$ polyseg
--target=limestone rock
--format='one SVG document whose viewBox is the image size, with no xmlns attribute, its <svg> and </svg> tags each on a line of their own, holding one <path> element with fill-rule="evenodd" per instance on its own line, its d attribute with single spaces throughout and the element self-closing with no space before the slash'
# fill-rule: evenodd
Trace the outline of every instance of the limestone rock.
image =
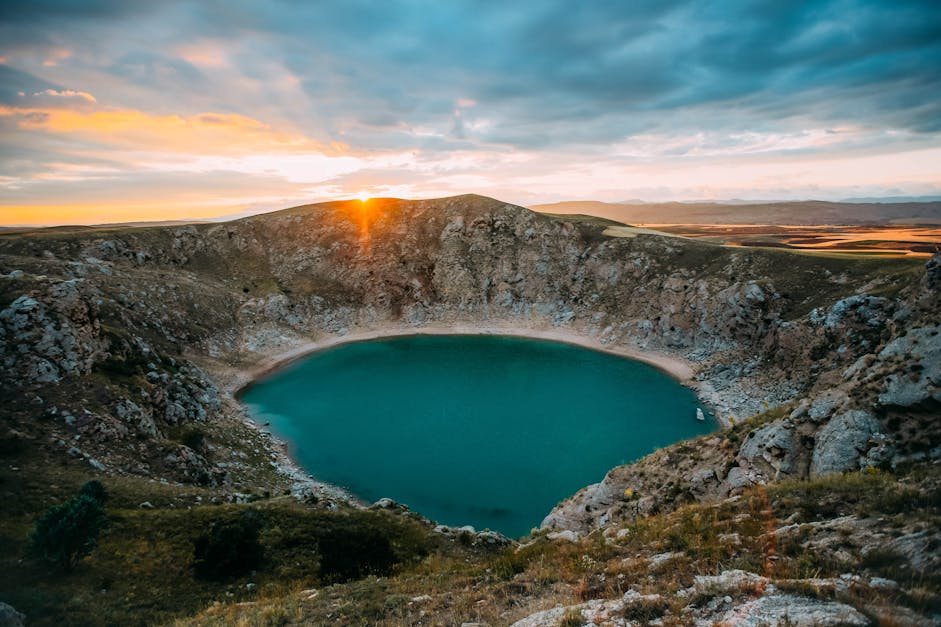
<svg viewBox="0 0 941 627">
<path fill-rule="evenodd" d="M 0 372 L 8 382 L 17 385 L 55 382 L 66 376 L 87 374 L 95 360 L 103 351 L 104 345 L 99 336 L 99 325 L 92 308 L 81 295 L 77 281 L 64 281 L 51 287 L 46 297 L 21 296 L 0 312 Z"/>
<path fill-rule="evenodd" d="M 583 603 L 570 606 L 559 606 L 532 614 L 513 623 L 511 627 L 557 627 L 563 619 L 574 614 L 580 616 L 584 625 L 605 625 L 624 626 L 632 624 L 622 616 L 633 606 L 643 604 L 655 606 L 663 601 L 660 594 L 643 595 L 633 590 L 628 590 L 621 598 L 608 600 L 594 599 Z"/>
<path fill-rule="evenodd" d="M 807 410 L 807 415 L 810 420 L 814 422 L 822 422 L 832 415 L 834 411 L 845 404 L 848 400 L 848 396 L 845 391 L 838 389 L 831 389 L 814 398 Z"/>
<path fill-rule="evenodd" d="M 752 470 L 739 466 L 734 466 L 729 471 L 723 483 L 730 495 L 740 494 L 746 488 L 764 483 L 763 479 L 756 473 Z"/>
<path fill-rule="evenodd" d="M 937 290 L 941 289 L 941 254 L 935 253 L 926 264 L 926 268 L 925 283 L 928 288 L 932 290 Z"/>
<path fill-rule="evenodd" d="M 880 424 L 872 414 L 865 410 L 850 410 L 834 417 L 818 432 L 811 460 L 810 472 L 813 476 L 859 469 L 860 461 L 870 447 L 870 439 L 881 430 Z"/>
<path fill-rule="evenodd" d="M 565 530 L 556 532 L 551 532 L 546 536 L 550 539 L 555 540 L 562 540 L 567 541 L 573 543 L 577 543 L 580 539 L 579 534 L 574 531 L 570 530 Z"/>
<path fill-rule="evenodd" d="M 798 443 L 794 427 L 789 421 L 779 421 L 764 426 L 749 434 L 738 455 L 740 465 L 766 471 L 765 474 L 770 478 L 777 478 L 781 475 L 794 475 L 798 470 L 796 466 Z"/>
<path fill-rule="evenodd" d="M 887 344 L 878 355 L 878 362 L 895 362 L 904 367 L 886 377 L 883 391 L 879 396 L 879 403 L 886 406 L 909 407 L 932 401 L 941 403 L 941 325 L 912 329 L 904 335 Z"/>
<path fill-rule="evenodd" d="M 856 609 L 846 604 L 805 598 L 793 595 L 776 593 L 760 597 L 727 611 L 716 623 L 739 625 L 743 627 L 789 626 L 802 627 L 838 626 L 843 627 L 865 627 L 872 623 Z"/>
<path fill-rule="evenodd" d="M 694 577 L 694 588 L 697 593 L 707 593 L 716 594 L 737 591 L 747 588 L 757 589 L 766 586 L 769 580 L 765 577 L 742 570 L 729 570 L 717 575 L 698 575 Z"/>
</svg>

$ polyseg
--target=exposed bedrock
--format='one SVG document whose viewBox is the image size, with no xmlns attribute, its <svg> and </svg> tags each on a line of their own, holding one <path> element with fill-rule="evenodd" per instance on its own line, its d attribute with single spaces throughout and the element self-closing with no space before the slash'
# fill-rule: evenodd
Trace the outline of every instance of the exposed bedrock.
<svg viewBox="0 0 941 627">
<path fill-rule="evenodd" d="M 695 456 L 661 451 L 639 465 L 612 470 L 601 484 L 587 488 L 551 513 L 546 525 L 582 530 L 599 524 L 611 508 L 642 512 L 686 496 L 727 495 L 754 483 L 936 455 L 936 437 L 914 437 L 910 428 L 934 413 L 939 404 L 938 259 L 931 259 L 928 273 L 908 260 L 832 259 L 779 251 L 720 247 L 695 241 L 649 235 L 608 237 L 604 222 L 555 219 L 485 197 L 463 196 L 429 201 L 380 200 L 312 205 L 226 223 L 138 229 L 76 230 L 0 237 L 0 374 L 13 416 L 46 415 L 48 435 L 65 442 L 80 434 L 83 451 L 109 467 L 188 481 L 231 482 L 231 462 L 218 463 L 226 443 L 179 435 L 188 426 L 241 422 L 240 410 L 225 392 L 235 375 L 312 340 L 363 330 L 450 324 L 567 330 L 612 345 L 662 353 L 691 362 L 696 372 L 692 385 L 725 422 L 736 423 L 776 406 L 786 408 L 735 442 L 724 436 L 698 443 Z M 660 460 L 656 455 L 676 457 L 674 465 L 656 481 L 635 476 Z M 623 499 L 627 487 L 638 488 L 639 498 Z"/>
</svg>

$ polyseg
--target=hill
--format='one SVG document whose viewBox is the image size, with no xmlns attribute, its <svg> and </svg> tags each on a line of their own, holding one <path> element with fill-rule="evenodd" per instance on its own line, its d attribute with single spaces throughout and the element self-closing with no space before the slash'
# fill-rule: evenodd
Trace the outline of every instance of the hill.
<svg viewBox="0 0 941 627">
<path fill-rule="evenodd" d="M 941 404 L 941 260 L 812 257 L 781 250 L 730 248 L 647 232 L 613 238 L 610 222 L 547 216 L 494 199 L 470 195 L 423 201 L 381 199 L 308 205 L 223 223 L 127 228 L 54 229 L 0 234 L 0 479 L 5 505 L 0 511 L 0 596 L 38 624 L 238 623 L 437 624 L 555 624 L 723 621 L 927 624 L 941 608 L 938 409 Z M 608 346 L 670 356 L 694 371 L 690 383 L 727 426 L 713 435 L 667 447 L 637 463 L 615 468 L 553 509 L 532 536 L 516 540 L 485 532 L 444 528 L 393 502 L 367 506 L 298 470 L 264 428 L 251 422 L 233 395 L 252 376 L 309 345 L 358 333 L 411 331 L 453 326 L 571 333 Z M 53 575 L 23 555 L 36 517 L 93 477 L 108 489 L 110 529 L 95 552 L 70 575 Z M 196 577 L 194 547 L 200 536 L 246 515 L 260 527 L 258 540 L 268 561 L 220 582 Z"/>
<path fill-rule="evenodd" d="M 591 201 L 569 201 L 557 203 L 534 205 L 529 208 L 539 212 L 557 214 L 585 214 L 632 224 L 757 224 L 780 225 L 836 225 L 941 224 L 941 202 L 903 202 L 891 203 L 861 202 L 857 203 L 814 201 L 732 204 L 710 203 L 654 203 L 634 204 Z"/>
</svg>

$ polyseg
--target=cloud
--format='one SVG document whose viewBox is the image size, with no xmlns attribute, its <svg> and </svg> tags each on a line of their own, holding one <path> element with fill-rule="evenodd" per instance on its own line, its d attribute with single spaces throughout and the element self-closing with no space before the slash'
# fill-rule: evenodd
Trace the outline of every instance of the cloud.
<svg viewBox="0 0 941 627">
<path fill-rule="evenodd" d="M 19 129 L 72 136 L 106 146 L 118 147 L 139 152 L 157 152 L 211 155 L 242 154 L 248 151 L 312 151 L 337 153 L 342 149 L 342 145 L 322 146 L 302 136 L 276 131 L 263 122 L 237 114 L 207 112 L 191 116 L 169 115 L 158 116 L 135 110 L 109 110 L 81 111 L 49 108 L 0 106 L 0 117 L 15 117 Z"/>
<path fill-rule="evenodd" d="M 723 173 L 733 167 L 757 189 L 827 189 L 827 182 L 789 165 L 794 158 L 819 164 L 877 158 L 901 185 L 923 185 L 926 173 L 907 179 L 890 164 L 941 144 L 941 5 L 935 1 L 845 0 L 734 3 L 691 0 L 640 0 L 628 3 L 573 3 L 562 0 L 510 3 L 487 0 L 298 3 L 293 0 L 245 0 L 237 3 L 125 0 L 39 0 L 0 5 L 0 167 L 22 187 L 34 177 L 96 177 L 113 167 L 133 178 L 138 172 L 219 171 L 271 178 L 292 195 L 310 190 L 329 195 L 348 193 L 358 185 L 419 195 L 426 191 L 493 191 L 527 199 L 534 195 L 627 197 L 618 188 L 655 191 L 686 178 L 704 187 L 703 172 L 717 178 L 714 188 L 733 189 Z"/>
<path fill-rule="evenodd" d="M 220 102 L 202 104 L 215 110 L 222 101 L 235 102 L 235 84 L 256 81 L 274 71 L 293 77 L 284 90 L 242 90 L 238 99 L 255 109 L 265 100 L 283 110 L 303 91 L 307 101 L 285 115 L 297 123 L 320 127 L 325 140 L 340 140 L 383 115 L 402 127 L 438 127 L 445 136 L 452 129 L 455 103 L 476 102 L 474 114 L 492 121 L 484 130 L 464 131 L 469 142 L 506 144 L 517 148 L 599 143 L 652 129 L 663 114 L 709 106 L 715 111 L 733 109 L 737 116 L 726 124 L 749 130 L 770 122 L 785 124 L 791 116 L 802 115 L 824 95 L 831 103 L 815 111 L 817 124 L 872 123 L 923 131 L 941 116 L 937 97 L 941 59 L 941 11 L 935 3 L 828 0 L 806 3 L 734 4 L 691 1 L 585 4 L 558 1 L 514 6 L 454 0 L 448 3 L 406 2 L 387 5 L 360 2 L 301 4 L 290 2 L 241 2 L 238 6 L 177 3 L 147 9 L 148 33 L 142 36 L 128 23 L 141 19 L 142 5 L 123 8 L 103 2 L 93 10 L 111 17 L 100 23 L 79 16 L 65 4 L 51 3 L 50 15 L 40 24 L 69 23 L 86 43 L 99 33 L 95 49 L 114 60 L 103 69 L 112 76 L 177 95 L 192 85 L 212 86 Z M 391 150 L 418 146 L 422 140 L 396 133 L 377 138 L 373 127 L 371 143 Z M 684 125 L 698 126 L 692 115 Z"/>
<path fill-rule="evenodd" d="M 61 90 L 47 89 L 40 92 L 34 92 L 32 96 L 48 96 L 56 98 L 77 98 L 92 103 L 97 103 L 97 100 L 90 93 L 82 91 L 68 90 Z"/>
</svg>

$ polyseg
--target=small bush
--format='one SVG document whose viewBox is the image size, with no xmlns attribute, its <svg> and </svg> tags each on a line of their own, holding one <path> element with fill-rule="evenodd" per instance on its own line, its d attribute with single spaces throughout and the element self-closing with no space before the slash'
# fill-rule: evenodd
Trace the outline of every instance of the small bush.
<svg viewBox="0 0 941 627">
<path fill-rule="evenodd" d="M 657 598 L 643 599 L 636 601 L 624 609 L 623 617 L 633 622 L 639 622 L 645 624 L 654 619 L 661 617 L 668 608 L 668 603 L 665 599 Z"/>
<path fill-rule="evenodd" d="M 71 571 L 80 560 L 91 552 L 97 543 L 97 539 L 101 531 L 107 524 L 107 518 L 103 507 L 108 495 L 99 481 L 90 481 L 83 486 L 77 495 L 64 504 L 50 508 L 37 522 L 35 528 L 30 537 L 29 551 L 31 555 L 57 565 L 65 571 Z"/>
<path fill-rule="evenodd" d="M 575 608 L 568 608 L 559 623 L 559 627 L 580 627 L 585 624 L 581 611 Z"/>
<path fill-rule="evenodd" d="M 327 582 L 340 582 L 361 578 L 368 575 L 385 575 L 391 572 L 393 567 L 398 561 L 387 536 L 379 530 L 356 528 L 351 529 L 334 529 L 324 534 L 319 544 L 321 558 L 320 567 L 320 578 Z"/>
<path fill-rule="evenodd" d="M 204 432 L 197 428 L 189 428 L 183 432 L 180 438 L 180 442 L 195 452 L 202 452 L 204 447 L 206 438 Z"/>
<path fill-rule="evenodd" d="M 79 495 L 84 495 L 88 496 L 103 506 L 107 500 L 108 496 L 107 492 L 101 482 L 96 480 L 92 480 L 85 483 L 79 491 Z"/>
<path fill-rule="evenodd" d="M 194 567 L 196 576 L 203 579 L 222 580 L 242 575 L 259 567 L 263 556 L 263 548 L 259 541 L 259 532 L 263 525 L 262 517 L 256 510 L 248 510 L 241 513 L 235 520 L 219 521 L 212 524 L 207 532 L 196 539 L 194 546 Z"/>
</svg>

